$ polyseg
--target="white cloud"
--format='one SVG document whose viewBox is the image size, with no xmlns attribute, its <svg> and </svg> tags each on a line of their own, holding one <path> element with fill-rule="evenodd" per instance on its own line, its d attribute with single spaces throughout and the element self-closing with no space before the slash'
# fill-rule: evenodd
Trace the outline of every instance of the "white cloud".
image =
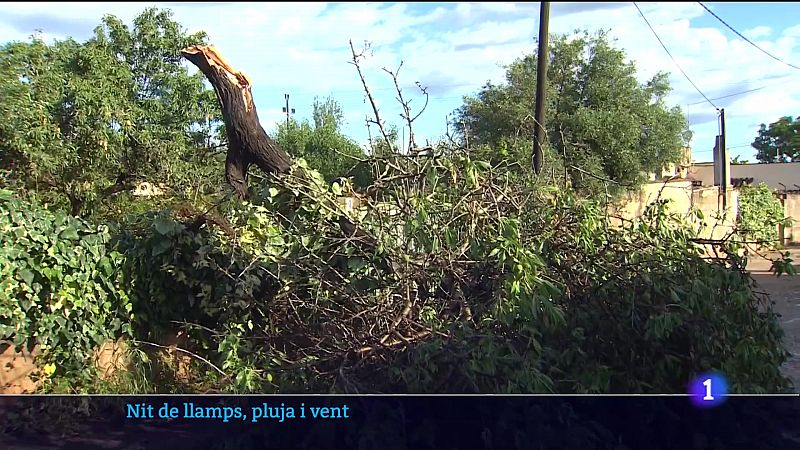
<svg viewBox="0 0 800 450">
<path fill-rule="evenodd" d="M 754 93 L 734 102 L 731 109 L 735 109 L 741 117 L 765 117 L 764 121 L 771 122 L 785 115 L 795 115 L 797 111 L 800 111 L 800 98 L 791 96 L 787 97 L 783 86 L 778 85 Z"/>
<path fill-rule="evenodd" d="M 785 36 L 789 36 L 800 37 L 800 24 L 799 24 L 792 26 L 785 29 L 784 30 L 782 34 Z"/>
<path fill-rule="evenodd" d="M 772 32 L 772 28 L 768 26 L 757 26 L 752 28 L 745 30 L 742 34 L 751 40 L 754 39 L 771 36 Z"/>
<path fill-rule="evenodd" d="M 538 5 L 502 3 L 413 4 L 340 3 L 267 3 L 216 4 L 164 3 L 5 3 L 0 21 L 0 41 L 25 40 L 40 23 L 47 36 L 62 38 L 69 29 L 78 38 L 86 38 L 105 13 L 115 14 L 128 23 L 147 6 L 171 7 L 178 21 L 191 31 L 203 29 L 232 65 L 250 75 L 262 122 L 267 125 L 286 118 L 281 111 L 284 93 L 289 93 L 298 118 L 309 117 L 313 97 L 331 95 L 342 103 L 349 123 L 347 130 L 359 143 L 367 140 L 362 118 L 372 110 L 363 100 L 363 89 L 353 66 L 347 63 L 351 57 L 348 42 L 351 38 L 358 49 L 366 39 L 372 42 L 373 53 L 364 60 L 362 68 L 379 103 L 383 117 L 400 124 L 394 89 L 382 67 L 394 69 L 402 59 L 401 83 L 408 85 L 416 81 L 432 85 L 432 100 L 427 113 L 420 119 L 416 134 L 422 139 L 444 135 L 444 116 L 459 106 L 461 95 L 473 93 L 488 80 L 502 82 L 505 71 L 502 66 L 531 51 L 538 26 Z M 697 3 L 643 3 L 639 6 L 674 57 L 704 94 L 714 98 L 764 86 L 760 91 L 713 101 L 729 112 L 729 142 L 749 141 L 755 134 L 751 124 L 772 121 L 783 115 L 800 111 L 800 83 L 793 83 L 796 72 L 768 57 L 719 24 L 699 26 L 697 18 L 710 16 Z M 659 71 L 669 71 L 674 91 L 666 100 L 688 111 L 693 119 L 707 121 L 695 126 L 694 148 L 703 149 L 712 146 L 717 129 L 713 121 L 715 109 L 707 104 L 689 105 L 704 100 L 676 68 L 632 4 L 558 4 L 554 4 L 550 25 L 551 33 L 570 33 L 576 29 L 607 29 L 638 67 L 642 82 Z M 800 64 L 800 18 L 789 24 L 758 24 L 756 14 L 744 33 L 764 49 L 795 65 Z"/>
</svg>

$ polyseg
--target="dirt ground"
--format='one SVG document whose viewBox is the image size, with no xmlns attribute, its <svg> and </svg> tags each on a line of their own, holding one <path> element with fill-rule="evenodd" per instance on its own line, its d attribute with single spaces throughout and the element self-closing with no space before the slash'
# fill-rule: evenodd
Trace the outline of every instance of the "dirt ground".
<svg viewBox="0 0 800 450">
<path fill-rule="evenodd" d="M 800 274 L 793 276 L 784 276 L 777 277 L 770 272 L 771 261 L 758 257 L 750 257 L 747 268 L 760 287 L 770 295 L 775 311 L 781 315 L 781 324 L 785 332 L 785 342 L 787 349 L 792 355 L 784 365 L 784 373 L 795 383 L 795 392 L 800 392 Z M 793 248 L 788 250 L 800 273 L 800 248 Z M 773 253 L 769 257 L 775 257 L 778 253 Z"/>
</svg>

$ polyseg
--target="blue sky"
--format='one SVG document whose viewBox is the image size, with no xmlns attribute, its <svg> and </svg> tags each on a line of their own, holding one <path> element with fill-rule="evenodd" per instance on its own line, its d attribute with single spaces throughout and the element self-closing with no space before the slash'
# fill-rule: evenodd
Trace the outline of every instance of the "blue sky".
<svg viewBox="0 0 800 450">
<path fill-rule="evenodd" d="M 446 116 L 461 105 L 463 96 L 475 93 L 486 81 L 503 81 L 504 65 L 533 50 L 538 27 L 539 3 L 180 3 L 3 3 L 0 19 L 0 42 L 26 39 L 39 28 L 46 39 L 87 39 L 104 14 L 113 14 L 128 22 L 149 5 L 172 8 L 176 19 L 191 31 L 206 30 L 213 45 L 238 69 L 248 74 L 253 82 L 253 92 L 262 122 L 268 132 L 286 116 L 281 112 L 287 92 L 298 119 L 309 118 L 314 97 L 332 96 L 342 104 L 347 122 L 345 132 L 361 143 L 366 143 L 365 118 L 371 111 L 349 57 L 348 39 L 356 44 L 372 41 L 372 54 L 364 63 L 365 74 L 378 101 L 383 119 L 402 125 L 391 81 L 381 68 L 393 69 L 404 60 L 399 79 L 412 99 L 412 108 L 421 106 L 423 99 L 414 95 L 416 80 L 429 88 L 431 103 L 414 128 L 419 141 L 436 140 L 445 133 Z M 727 112 L 727 142 L 733 156 L 754 160 L 751 143 L 761 123 L 770 123 L 785 115 L 800 116 L 800 72 L 767 57 L 727 29 L 695 3 L 641 3 L 641 8 L 676 59 L 700 89 L 712 99 L 748 91 L 753 91 L 713 101 Z M 642 82 L 661 69 L 670 72 L 674 90 L 667 103 L 680 106 L 687 112 L 694 135 L 692 144 L 694 160 L 709 161 L 717 129 L 716 112 L 689 84 L 657 42 L 632 3 L 552 3 L 550 32 L 567 33 L 577 29 L 607 29 L 638 67 Z M 766 50 L 800 67 L 800 3 L 706 3 L 714 12 Z"/>
</svg>

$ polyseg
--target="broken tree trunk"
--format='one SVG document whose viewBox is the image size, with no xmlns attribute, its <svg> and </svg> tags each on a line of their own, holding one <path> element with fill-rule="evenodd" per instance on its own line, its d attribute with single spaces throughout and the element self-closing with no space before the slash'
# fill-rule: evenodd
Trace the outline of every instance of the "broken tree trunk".
<svg viewBox="0 0 800 450">
<path fill-rule="evenodd" d="M 248 193 L 247 174 L 250 164 L 254 164 L 266 173 L 288 173 L 293 165 L 290 156 L 271 138 L 267 134 L 261 126 L 253 100 L 250 80 L 246 75 L 232 68 L 219 54 L 213 46 L 191 46 L 182 50 L 181 54 L 200 69 L 214 87 L 221 105 L 228 141 L 228 151 L 226 161 L 226 180 L 241 198 L 246 198 Z"/>
<path fill-rule="evenodd" d="M 181 54 L 200 69 L 215 89 L 220 103 L 228 139 L 228 151 L 226 161 L 226 181 L 242 200 L 248 196 L 247 174 L 250 164 L 254 164 L 267 174 L 290 173 L 292 166 L 291 157 L 271 138 L 267 134 L 260 124 L 252 95 L 250 79 L 244 74 L 232 68 L 222 57 L 213 46 L 191 46 L 182 50 Z M 376 239 L 359 228 L 343 214 L 338 221 L 338 225 L 345 236 L 357 239 L 373 249 L 376 249 Z M 391 265 L 384 261 L 382 265 L 385 270 L 392 271 Z M 302 172 L 297 176 L 306 176 Z"/>
</svg>

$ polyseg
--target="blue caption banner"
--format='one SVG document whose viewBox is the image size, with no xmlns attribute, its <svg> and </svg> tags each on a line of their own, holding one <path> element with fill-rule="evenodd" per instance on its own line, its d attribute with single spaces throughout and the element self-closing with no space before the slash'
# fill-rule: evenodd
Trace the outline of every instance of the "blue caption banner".
<svg viewBox="0 0 800 450">
<path fill-rule="evenodd" d="M 87 449 L 252 449 L 293 448 L 336 449 L 346 448 L 471 449 L 580 448 L 614 449 L 659 448 L 691 449 L 708 448 L 744 449 L 759 448 L 800 448 L 800 397 L 730 397 L 714 408 L 700 407 L 687 396 L 448 396 L 163 396 L 120 396 L 0 396 L 0 450 L 83 448 Z M 698 379 L 699 395 L 708 396 L 707 383 Z"/>
</svg>

